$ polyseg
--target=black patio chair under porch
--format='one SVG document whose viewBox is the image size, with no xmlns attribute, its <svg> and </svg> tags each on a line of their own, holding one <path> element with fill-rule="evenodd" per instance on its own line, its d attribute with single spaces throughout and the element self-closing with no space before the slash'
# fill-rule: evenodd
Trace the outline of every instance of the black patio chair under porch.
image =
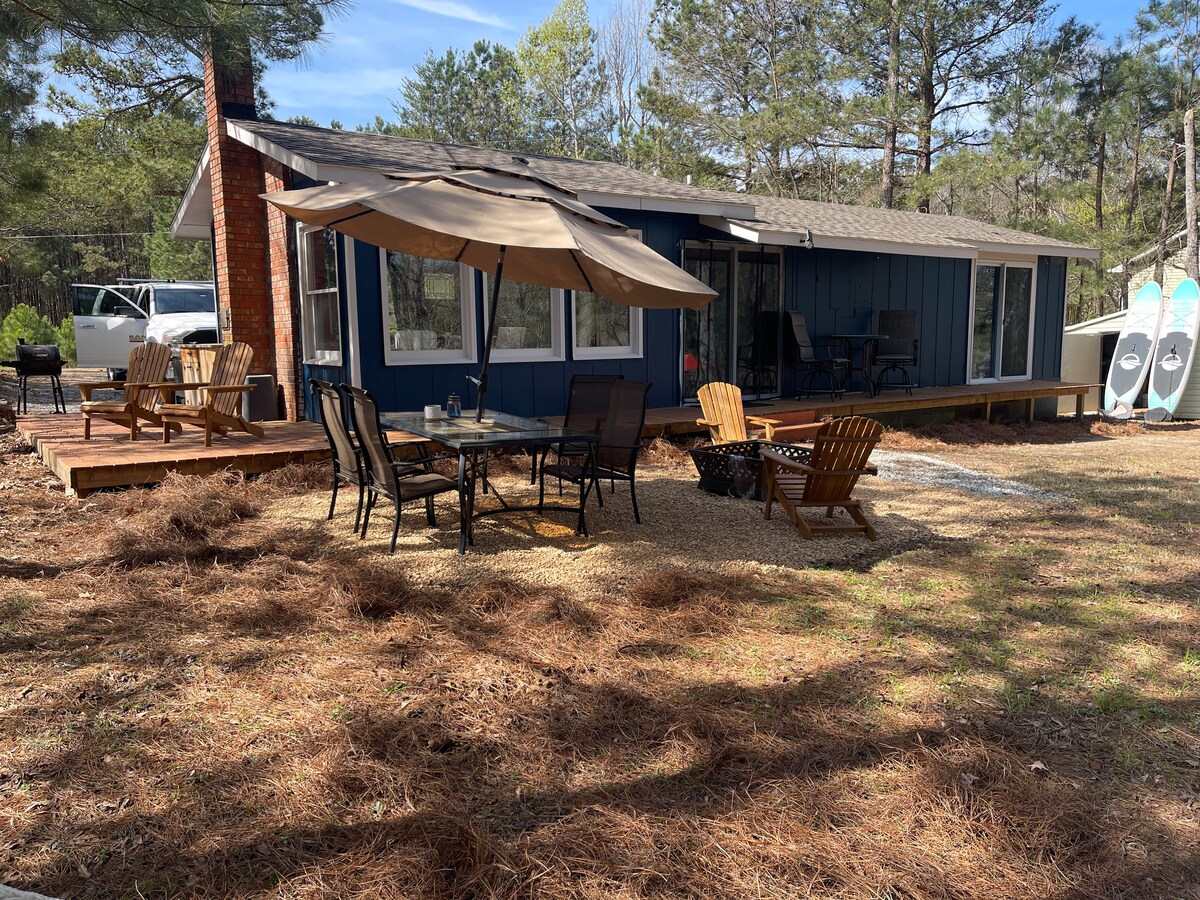
<svg viewBox="0 0 1200 900">
<path fill-rule="evenodd" d="M 800 379 L 796 389 L 799 396 L 808 396 L 813 392 L 814 382 L 818 377 L 823 377 L 827 386 L 827 391 L 832 399 L 839 397 L 844 393 L 844 381 L 850 365 L 850 359 L 835 354 L 832 349 L 826 348 L 817 349 L 809 335 L 804 314 L 794 310 L 788 311 L 795 343 L 796 357 Z"/>
<path fill-rule="evenodd" d="M 873 380 L 874 393 L 878 394 L 885 387 L 903 388 L 911 397 L 913 385 L 906 367 L 915 367 L 917 363 L 916 312 L 912 310 L 882 310 L 877 313 L 876 333 L 886 335 L 864 351 L 870 354 L 863 367 L 869 373 L 876 367 L 881 367 Z M 890 371 L 898 374 L 898 378 L 890 380 L 886 377 Z"/>
</svg>

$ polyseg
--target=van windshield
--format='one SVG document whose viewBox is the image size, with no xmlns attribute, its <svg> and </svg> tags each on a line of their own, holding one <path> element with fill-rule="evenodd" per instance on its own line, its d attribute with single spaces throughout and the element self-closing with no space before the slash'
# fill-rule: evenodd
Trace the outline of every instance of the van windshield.
<svg viewBox="0 0 1200 900">
<path fill-rule="evenodd" d="M 190 288 L 156 288 L 155 293 L 155 314 L 215 312 L 215 295 L 212 288 L 194 287 Z"/>
</svg>

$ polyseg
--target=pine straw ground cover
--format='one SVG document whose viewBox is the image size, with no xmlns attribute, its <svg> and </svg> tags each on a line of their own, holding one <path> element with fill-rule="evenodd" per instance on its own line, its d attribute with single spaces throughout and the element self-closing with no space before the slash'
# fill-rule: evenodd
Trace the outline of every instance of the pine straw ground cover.
<svg viewBox="0 0 1200 900">
<path fill-rule="evenodd" d="M 960 434 L 889 435 L 888 447 L 934 454 L 1054 491 L 1062 500 L 986 497 L 877 478 L 859 489 L 882 536 L 799 542 L 784 518 L 764 523 L 758 504 L 701 495 L 678 451 L 657 445 L 645 473 L 643 526 L 635 526 L 621 491 L 589 518 L 594 537 L 582 540 L 562 521 L 498 520 L 479 527 L 479 551 L 459 559 L 452 510 L 432 532 L 413 511 L 395 557 L 387 557 L 383 522 L 361 544 L 349 536 L 349 503 L 327 524 L 324 472 L 292 468 L 249 483 L 218 477 L 74 500 L 9 439 L 0 476 L 0 882 L 66 897 L 258 896 L 489 897 L 1199 897 L 1200 670 L 1197 466 L 1200 431 L 1061 427 L 1056 431 L 986 428 L 969 441 Z"/>
</svg>

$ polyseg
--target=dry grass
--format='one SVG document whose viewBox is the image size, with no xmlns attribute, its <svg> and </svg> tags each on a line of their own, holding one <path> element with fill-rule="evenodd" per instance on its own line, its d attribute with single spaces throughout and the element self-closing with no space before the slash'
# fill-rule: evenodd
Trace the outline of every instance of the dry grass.
<svg viewBox="0 0 1200 900">
<path fill-rule="evenodd" d="M 697 493 L 677 447 L 656 445 L 641 494 L 647 524 L 634 527 L 621 490 L 589 518 L 594 537 L 583 541 L 559 520 L 486 521 L 478 552 L 460 560 L 448 508 L 434 532 L 409 522 L 393 559 L 381 525 L 362 544 L 349 536 L 350 503 L 329 524 L 323 470 L 286 470 L 258 480 L 177 478 L 160 488 L 70 500 L 10 441 L 0 471 L 0 882 L 67 897 L 201 896 L 540 897 L 1199 897 L 1200 564 L 1194 555 L 1200 511 L 1196 484 L 1161 477 L 1180 458 L 1200 458 L 1200 431 L 1122 431 L 1116 440 L 1069 425 L 1031 441 L 925 434 L 906 445 L 1054 489 L 1070 499 L 1047 505 L 874 480 L 862 488 L 882 541 L 832 540 L 800 545 L 786 521 L 764 522 L 756 505 Z M 528 460 L 498 461 L 492 475 L 516 493 Z"/>
</svg>

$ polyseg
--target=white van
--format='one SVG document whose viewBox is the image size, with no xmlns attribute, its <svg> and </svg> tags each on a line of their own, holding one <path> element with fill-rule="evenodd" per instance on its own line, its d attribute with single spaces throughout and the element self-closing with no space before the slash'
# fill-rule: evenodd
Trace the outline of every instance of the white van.
<svg viewBox="0 0 1200 900">
<path fill-rule="evenodd" d="M 171 344 L 216 344 L 220 339 L 213 282 L 148 281 L 115 285 L 72 284 L 72 301 L 78 366 L 106 368 L 112 380 L 122 379 L 132 345 L 148 340 Z"/>
</svg>

